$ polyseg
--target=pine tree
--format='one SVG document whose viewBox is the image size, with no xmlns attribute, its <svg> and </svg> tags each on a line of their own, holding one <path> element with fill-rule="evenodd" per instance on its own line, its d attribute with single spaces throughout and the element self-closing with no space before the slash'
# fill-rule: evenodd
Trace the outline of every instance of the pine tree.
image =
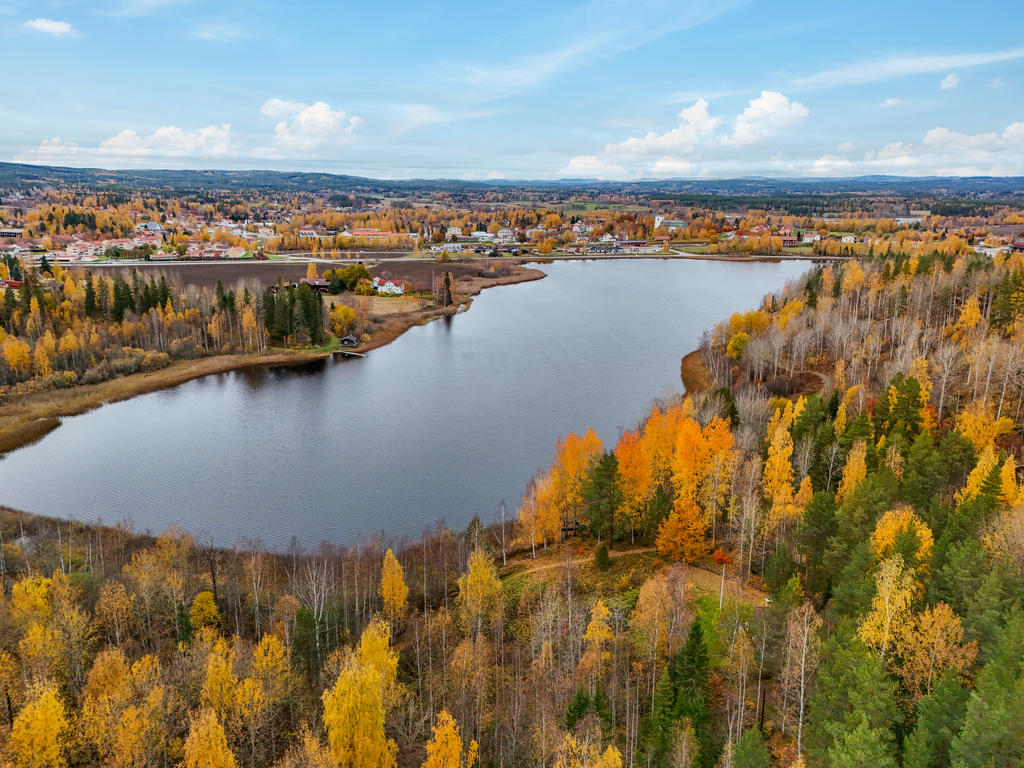
<svg viewBox="0 0 1024 768">
<path fill-rule="evenodd" d="M 591 699 L 589 694 L 584 686 L 580 685 L 577 690 L 566 711 L 565 722 L 567 730 L 572 731 L 575 727 L 578 721 L 582 719 L 590 709 L 591 705 Z"/>
<path fill-rule="evenodd" d="M 618 461 L 614 452 L 606 451 L 597 458 L 583 483 L 582 498 L 592 533 L 599 540 L 606 535 L 610 539 L 614 533 L 623 533 L 622 521 L 617 521 L 615 514 L 621 503 L 622 498 L 618 481 Z"/>
<path fill-rule="evenodd" d="M 755 728 L 747 729 L 733 748 L 731 768 L 772 768 L 772 761 L 759 729 Z"/>
</svg>

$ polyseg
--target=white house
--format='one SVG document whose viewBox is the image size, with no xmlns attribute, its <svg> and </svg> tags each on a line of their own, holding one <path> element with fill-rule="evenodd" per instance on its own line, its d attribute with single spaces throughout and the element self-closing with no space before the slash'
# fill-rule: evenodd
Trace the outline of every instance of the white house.
<svg viewBox="0 0 1024 768">
<path fill-rule="evenodd" d="M 446 229 L 446 237 L 463 237 L 462 229 L 459 227 L 451 226 Z"/>
<path fill-rule="evenodd" d="M 856 239 L 854 235 L 843 235 L 840 241 L 844 244 L 853 244 Z"/>
<path fill-rule="evenodd" d="M 820 241 L 820 236 L 817 232 L 804 231 L 801 236 L 801 243 L 812 243 Z"/>
<path fill-rule="evenodd" d="M 405 289 L 404 284 L 401 280 L 377 277 L 373 277 L 371 281 L 371 286 L 379 293 L 394 295 L 402 295 Z"/>
<path fill-rule="evenodd" d="M 493 239 L 493 236 L 489 232 L 483 231 L 475 231 L 470 235 L 474 240 L 483 241 L 489 241 Z"/>
</svg>

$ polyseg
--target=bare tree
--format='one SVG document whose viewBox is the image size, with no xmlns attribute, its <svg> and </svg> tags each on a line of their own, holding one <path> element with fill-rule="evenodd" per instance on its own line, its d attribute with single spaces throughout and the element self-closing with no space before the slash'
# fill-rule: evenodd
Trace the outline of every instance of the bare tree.
<svg viewBox="0 0 1024 768">
<path fill-rule="evenodd" d="M 797 722 L 797 755 L 802 753 L 802 733 L 809 682 L 817 666 L 819 654 L 819 643 L 818 632 L 822 622 L 809 601 L 800 606 L 792 610 L 787 618 L 782 675 L 781 682 L 783 694 L 782 710 L 782 728 L 785 733 L 789 719 L 795 714 Z"/>
</svg>

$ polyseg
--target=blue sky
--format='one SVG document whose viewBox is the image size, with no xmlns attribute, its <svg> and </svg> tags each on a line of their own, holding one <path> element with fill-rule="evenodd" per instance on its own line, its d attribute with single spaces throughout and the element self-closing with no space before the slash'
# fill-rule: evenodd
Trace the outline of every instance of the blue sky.
<svg viewBox="0 0 1024 768">
<path fill-rule="evenodd" d="M 882 173 L 910 175 L 1024 175 L 1024 12 L 1018 0 L 966 3 L 883 2 L 827 3 L 685 0 L 481 3 L 380 0 L 374 3 L 169 0 L 0 0 L 0 42 L 8 63 L 0 136 L 0 159 L 29 163 L 122 168 L 261 168 L 322 171 L 392 178 L 681 178 L 752 176 L 836 176 Z"/>
</svg>

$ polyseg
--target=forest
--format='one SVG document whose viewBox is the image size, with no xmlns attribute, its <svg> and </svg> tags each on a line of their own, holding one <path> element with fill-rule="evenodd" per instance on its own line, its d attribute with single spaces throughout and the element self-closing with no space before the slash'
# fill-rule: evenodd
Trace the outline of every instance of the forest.
<svg viewBox="0 0 1024 768">
<path fill-rule="evenodd" d="M 228 289 L 219 282 L 213 289 L 180 284 L 164 275 L 143 277 L 137 270 L 111 274 L 64 270 L 56 263 L 35 268 L 13 260 L 0 264 L 0 277 L 15 279 L 23 284 L 17 290 L 8 284 L 0 299 L 0 391 L 7 397 L 34 391 L 95 383 L 132 373 L 159 370 L 173 361 L 240 352 L 262 354 L 269 346 L 302 348 L 324 344 L 330 331 L 340 337 L 348 333 L 362 334 L 371 327 L 368 308 L 358 295 L 349 297 L 351 306 L 339 304 L 326 314 L 322 295 L 305 284 L 263 286 L 259 280 L 249 278 Z M 322 274 L 338 292 L 352 286 L 369 274 L 363 267 L 352 265 Z M 312 263 L 306 275 L 320 277 Z"/>
<path fill-rule="evenodd" d="M 700 347 L 709 387 L 653 407 L 648 418 L 606 447 L 592 430 L 565 436 L 524 493 L 515 517 L 457 532 L 437 525 L 416 541 L 373 540 L 274 553 L 252 540 L 224 549 L 172 529 L 153 540 L 124 526 L 104 527 L 0 512 L 0 763 L 15 766 L 353 766 L 617 768 L 623 766 L 758 768 L 773 766 L 980 768 L 1019 766 L 1024 758 L 1024 605 L 1024 489 L 1018 468 L 1024 404 L 1024 255 L 987 257 L 958 248 L 905 252 L 895 247 L 858 259 L 818 266 L 749 312 L 735 314 L 707 333 Z"/>
</svg>

